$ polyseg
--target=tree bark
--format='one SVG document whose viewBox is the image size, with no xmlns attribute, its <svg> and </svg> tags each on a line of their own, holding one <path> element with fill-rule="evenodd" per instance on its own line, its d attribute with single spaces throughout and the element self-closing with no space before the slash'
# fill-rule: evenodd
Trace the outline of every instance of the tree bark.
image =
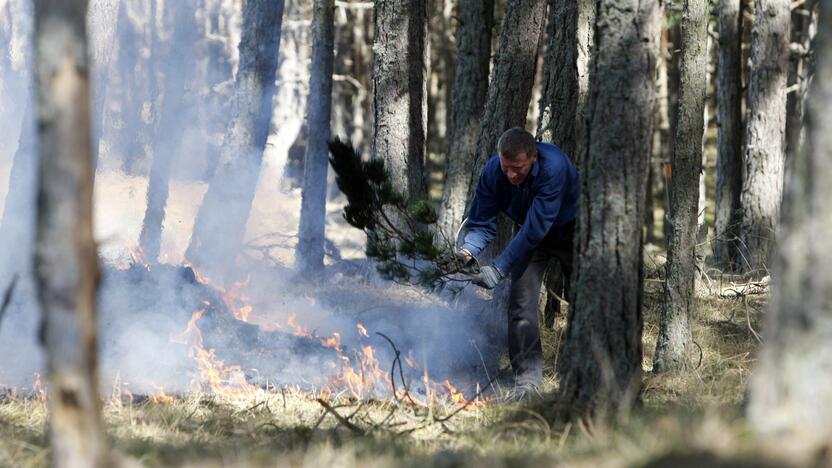
<svg viewBox="0 0 832 468">
<path fill-rule="evenodd" d="M 751 377 L 748 416 L 758 431 L 782 439 L 786 435 L 799 437 L 802 446 L 810 447 L 814 443 L 826 443 L 832 435 L 832 355 L 829 338 L 832 326 L 829 292 L 832 288 L 832 278 L 827 267 L 832 258 L 832 243 L 825 241 L 832 226 L 832 214 L 827 203 L 832 197 L 832 115 L 828 112 L 832 103 L 832 32 L 828 27 L 832 22 L 832 11 L 825 2 L 820 10 L 820 25 L 814 45 L 817 53 L 816 76 L 807 105 L 806 126 L 807 132 L 803 151 L 797 154 L 788 181 L 781 227 L 782 236 L 779 242 L 775 262 L 771 300 L 766 318 L 766 336 L 757 366 Z"/>
<path fill-rule="evenodd" d="M 485 110 L 483 117 L 467 187 L 467 199 L 471 200 L 476 189 L 476 182 L 485 164 L 495 151 L 499 136 L 506 130 L 513 127 L 525 127 L 527 113 L 532 93 L 540 34 L 544 24 L 546 0 L 509 0 L 507 5 L 491 78 L 489 85 Z"/>
<path fill-rule="evenodd" d="M 550 1 L 546 52 L 543 69 L 544 83 L 543 95 L 541 100 L 537 134 L 543 141 L 548 141 L 558 146 L 577 163 L 580 155 L 580 145 L 583 141 L 584 125 L 589 82 L 587 70 L 593 37 L 590 33 L 595 11 L 595 2 L 588 0 L 570 0 L 568 1 Z"/>
<path fill-rule="evenodd" d="M 577 255 L 574 298 L 569 311 L 563 357 L 560 363 L 560 389 L 565 400 L 588 409 L 610 407 L 625 410 L 637 396 L 641 385 L 642 359 L 642 227 L 647 165 L 652 133 L 652 118 L 655 95 L 654 75 L 658 48 L 660 14 L 657 2 L 642 0 L 611 0 L 599 4 L 596 19 L 596 52 L 591 69 L 587 137 L 587 156 L 583 165 L 576 251 Z"/>
<path fill-rule="evenodd" d="M 375 24 L 373 77 L 374 89 L 374 111 L 375 119 L 372 154 L 374 158 L 380 158 L 384 160 L 394 186 L 412 201 L 425 196 L 426 182 L 424 173 L 427 123 L 427 105 L 426 72 L 428 64 L 427 29 L 427 9 L 426 0 L 375 0 Z"/>
<path fill-rule="evenodd" d="M 805 101 L 812 78 L 813 68 L 813 58 L 810 52 L 812 42 L 817 30 L 817 10 L 818 0 L 808 0 L 799 7 L 794 9 L 792 14 L 791 49 L 792 53 L 790 65 L 789 77 L 790 89 L 796 89 L 796 92 L 789 93 L 787 97 L 787 123 L 786 130 L 787 152 L 788 158 L 793 157 L 799 150 L 803 137 L 803 122 L 805 111 Z"/>
<path fill-rule="evenodd" d="M 756 0 L 751 50 L 751 68 L 748 87 L 748 111 L 744 155 L 745 175 L 741 194 L 742 220 L 740 235 L 743 267 L 747 271 L 755 273 L 766 270 L 775 239 L 775 227 L 779 219 L 783 190 L 785 153 L 786 87 L 790 16 L 790 2 L 786 0 Z"/>
<path fill-rule="evenodd" d="M 43 311 L 43 334 L 49 386 L 50 432 L 53 466 L 70 467 L 95 467 L 108 465 L 108 450 L 100 415 L 98 388 L 95 308 L 98 268 L 92 223 L 93 209 L 92 203 L 93 185 L 89 74 L 85 19 L 88 3 L 84 0 L 37 0 L 35 4 L 35 44 L 38 115 L 38 149 L 40 162 L 37 229 L 35 256 L 39 300 Z"/>
<path fill-rule="evenodd" d="M 334 0 L 314 0 L 313 7 L 312 40 L 312 60 L 309 91 L 307 126 L 309 134 L 315 136 L 309 139 L 304 158 L 304 171 L 302 185 L 302 200 L 300 222 L 298 233 L 299 237 L 295 256 L 299 271 L 316 272 L 323 268 L 324 252 L 328 153 L 327 142 L 330 136 L 330 126 L 332 95 L 332 80 L 334 56 Z"/>
<path fill-rule="evenodd" d="M 451 108 L 451 114 L 442 201 L 440 205 L 438 224 L 446 236 L 453 236 L 465 216 L 465 211 L 472 158 L 475 152 L 488 88 L 489 67 L 491 54 L 491 33 L 494 21 L 494 0 L 461 0 L 459 4 L 460 23 L 457 35 L 457 60 Z"/>
<path fill-rule="evenodd" d="M 157 68 L 160 61 L 164 71 L 163 99 L 159 119 L 159 128 L 153 143 L 152 162 L 149 177 L 146 197 L 147 203 L 139 241 L 144 260 L 151 263 L 156 263 L 160 254 L 166 203 L 168 199 L 171 166 L 179 148 L 177 144 L 182 135 L 186 123 L 183 117 L 183 108 L 186 102 L 184 98 L 187 83 L 191 76 L 190 72 L 196 67 L 191 51 L 196 48 L 195 25 L 191 10 L 177 3 L 166 3 L 167 15 L 172 21 L 172 32 L 164 51 L 158 51 Z"/>
<path fill-rule="evenodd" d="M 218 166 L 198 213 L 186 257 L 198 267 L 206 268 L 222 275 L 234 273 L 218 269 L 232 265 L 242 246 L 247 218 L 250 211 L 269 128 L 272 100 L 276 88 L 275 81 L 283 8 L 283 0 L 247 0 L 243 14 L 243 30 L 239 48 L 240 57 L 233 100 L 234 117 L 227 128 Z"/>
<path fill-rule="evenodd" d="M 718 122 L 715 207 L 713 254 L 713 264 L 724 269 L 732 270 L 737 260 L 738 248 L 737 240 L 741 221 L 740 197 L 742 186 L 742 137 L 743 125 L 741 112 L 742 100 L 742 51 L 741 4 L 740 0 L 721 0 L 718 15 L 719 39 L 717 77 L 717 116 Z"/>
<path fill-rule="evenodd" d="M 661 308 L 660 329 L 655 353 L 653 369 L 655 373 L 688 369 L 688 351 L 691 344 L 691 321 L 694 305 L 694 290 L 697 267 L 696 254 L 700 190 L 699 186 L 702 164 L 705 102 L 707 81 L 707 39 L 708 7 L 707 0 L 685 0 L 681 31 L 681 46 L 679 100 L 676 139 L 672 163 L 673 173 L 670 189 L 671 200 L 670 215 L 672 234 L 668 244 L 667 271 Z"/>
</svg>

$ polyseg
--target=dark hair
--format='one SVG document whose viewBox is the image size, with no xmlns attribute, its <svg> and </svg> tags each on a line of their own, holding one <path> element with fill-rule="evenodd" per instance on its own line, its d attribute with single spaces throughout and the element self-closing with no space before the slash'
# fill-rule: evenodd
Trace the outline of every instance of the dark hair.
<svg viewBox="0 0 832 468">
<path fill-rule="evenodd" d="M 531 133 L 520 127 L 514 127 L 504 132 L 500 137 L 498 143 L 498 150 L 501 155 L 509 160 L 515 158 L 521 154 L 525 154 L 528 158 L 536 153 L 535 139 Z"/>
</svg>

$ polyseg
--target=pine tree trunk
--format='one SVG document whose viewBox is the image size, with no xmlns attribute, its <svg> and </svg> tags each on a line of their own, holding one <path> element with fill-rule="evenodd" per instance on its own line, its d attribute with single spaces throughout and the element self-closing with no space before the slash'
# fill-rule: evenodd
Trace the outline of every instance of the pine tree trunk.
<svg viewBox="0 0 832 468">
<path fill-rule="evenodd" d="M 442 201 L 440 207 L 438 224 L 446 236 L 452 237 L 465 216 L 465 211 L 471 167 L 478 137 L 488 88 L 488 81 L 491 50 L 491 35 L 494 19 L 494 0 L 461 0 L 459 4 L 460 23 L 457 35 L 457 53 L 456 74 L 453 85 L 450 124 L 448 132 L 448 144 Z"/>
<path fill-rule="evenodd" d="M 166 4 L 167 16 L 171 19 L 173 32 L 166 45 L 164 52 L 158 51 L 157 67 L 160 61 L 164 71 L 163 99 L 159 119 L 159 126 L 153 146 L 151 166 L 146 197 L 147 203 L 139 241 L 144 260 L 151 263 L 157 262 L 161 249 L 162 229 L 165 217 L 165 208 L 168 198 L 171 167 L 186 123 L 182 113 L 185 102 L 186 83 L 192 78 L 190 73 L 195 67 L 192 52 L 196 45 L 195 26 L 191 10 L 178 4 Z"/>
<path fill-rule="evenodd" d="M 227 128 L 218 166 L 198 213 L 186 256 L 195 266 L 215 270 L 211 273 L 229 274 L 217 270 L 220 266 L 232 265 L 242 246 L 247 218 L 250 211 L 270 123 L 283 9 L 283 0 L 247 0 L 243 14 L 243 31 L 239 47 L 240 61 L 236 78 L 233 107 L 235 115 Z"/>
<path fill-rule="evenodd" d="M 700 175 L 702 167 L 704 115 L 707 80 L 707 34 L 708 12 L 707 0 L 685 0 L 683 18 L 681 24 L 681 47 L 679 101 L 675 148 L 672 162 L 673 176 L 670 188 L 671 201 L 670 218 L 672 225 L 672 234 L 668 245 L 667 272 L 661 309 L 660 329 L 654 360 L 654 372 L 685 370 L 688 366 L 688 351 L 691 344 L 691 321 L 694 305 L 694 287 L 697 268 L 696 257 Z"/>
<path fill-rule="evenodd" d="M 550 1 L 546 52 L 543 69 L 544 83 L 537 133 L 542 140 L 551 142 L 558 146 L 574 161 L 578 161 L 580 154 L 580 145 L 583 140 L 586 101 L 588 93 L 588 79 L 587 68 L 593 37 L 590 33 L 595 11 L 595 3 L 588 0 L 570 0 L 568 1 Z"/>
<path fill-rule="evenodd" d="M 744 153 L 745 175 L 741 194 L 742 220 L 740 235 L 743 267 L 750 273 L 765 272 L 775 242 L 775 227 L 779 218 L 783 189 L 785 152 L 786 92 L 790 15 L 790 0 L 756 0 L 751 51 L 751 68 L 748 87 L 748 116 Z"/>
<path fill-rule="evenodd" d="M 108 465 L 108 448 L 101 421 L 98 388 L 95 309 L 98 268 L 92 223 L 93 210 L 92 201 L 93 190 L 89 74 L 85 22 L 87 2 L 83 0 L 40 0 L 35 2 L 35 32 L 36 80 L 38 92 L 38 149 L 40 162 L 37 229 L 35 256 L 39 299 L 43 312 L 43 344 L 46 352 L 49 389 L 50 433 L 52 465 L 60 467 L 95 467 Z"/>
<path fill-rule="evenodd" d="M 296 253 L 296 261 L 299 271 L 317 271 L 323 268 L 324 251 L 328 152 L 326 142 L 329 140 L 332 96 L 332 81 L 334 54 L 334 0 L 315 0 L 313 4 L 312 42 L 312 60 L 309 91 L 307 126 L 310 135 L 315 136 L 309 139 L 304 158 L 304 168 L 301 212 Z"/>
<path fill-rule="evenodd" d="M 427 105 L 426 72 L 428 64 L 427 29 L 427 9 L 426 0 L 375 0 L 375 25 L 373 78 L 374 86 L 374 111 L 375 119 L 372 156 L 383 159 L 394 186 L 412 200 L 423 198 L 427 187 L 424 173 L 427 123 Z"/>
<path fill-rule="evenodd" d="M 817 53 L 816 75 L 807 105 L 806 125 L 807 131 L 804 149 L 796 155 L 788 181 L 781 228 L 782 238 L 778 241 L 772 295 L 766 320 L 766 336 L 757 366 L 749 382 L 750 396 L 748 416 L 758 430 L 781 440 L 785 436 L 797 436 L 802 446 L 828 442 L 832 434 L 832 357 L 830 336 L 832 325 L 829 292 L 832 288 L 832 276 L 827 266 L 832 260 L 832 243 L 827 241 L 832 224 L 832 215 L 828 203 L 832 198 L 832 115 L 829 111 L 832 99 L 832 12 L 827 1 L 820 10 L 820 25 L 814 45 Z"/>
<path fill-rule="evenodd" d="M 652 133 L 652 118 L 655 95 L 655 68 L 658 49 L 660 13 L 657 2 L 633 0 L 611 0 L 599 4 L 596 19 L 596 52 L 591 66 L 586 155 L 583 166 L 576 250 L 577 254 L 574 298 L 569 311 L 563 357 L 560 362 L 560 387 L 564 399 L 575 404 L 626 409 L 638 394 L 641 385 L 642 353 L 642 226 L 647 165 Z"/>
<path fill-rule="evenodd" d="M 476 146 L 476 150 L 467 188 L 468 200 L 472 199 L 476 188 L 476 182 L 486 162 L 496 150 L 496 145 L 500 135 L 506 130 L 513 127 L 525 127 L 527 113 L 532 93 L 540 34 L 545 22 L 546 0 L 509 0 L 507 5 L 488 92 L 485 110 Z"/>
<path fill-rule="evenodd" d="M 715 209 L 713 252 L 714 257 L 713 262 L 717 267 L 730 270 L 735 264 L 738 251 L 737 238 L 741 221 L 740 196 L 742 185 L 742 128 L 741 101 L 742 96 L 741 7 L 740 0 L 721 0 L 719 8 L 718 19 L 719 29 L 717 103 L 717 116 L 718 122 Z"/>
<path fill-rule="evenodd" d="M 787 97 L 787 124 L 786 128 L 787 152 L 789 159 L 799 152 L 803 137 L 803 120 L 805 112 L 805 101 L 810 83 L 812 79 L 813 65 L 813 58 L 809 51 L 814 37 L 817 31 L 817 10 L 818 0 L 808 0 L 801 6 L 793 10 L 792 19 L 791 46 L 793 51 L 790 66 L 790 77 L 789 81 L 796 92 L 789 93 Z"/>
</svg>

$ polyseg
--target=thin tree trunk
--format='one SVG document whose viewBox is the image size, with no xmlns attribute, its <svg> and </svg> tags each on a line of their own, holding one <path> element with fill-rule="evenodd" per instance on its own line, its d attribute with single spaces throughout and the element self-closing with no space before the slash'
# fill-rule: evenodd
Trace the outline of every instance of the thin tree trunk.
<svg viewBox="0 0 832 468">
<path fill-rule="evenodd" d="M 820 10 L 820 25 L 814 45 L 817 51 L 816 76 L 807 105 L 806 126 L 807 130 L 804 150 L 795 155 L 794 165 L 789 177 L 781 227 L 782 236 L 778 243 L 771 301 L 766 319 L 766 336 L 757 366 L 750 380 L 749 418 L 758 431 L 783 441 L 783 436 L 794 436 L 805 448 L 827 443 L 832 434 L 832 357 L 830 336 L 832 325 L 829 292 L 832 288 L 832 275 L 827 267 L 832 260 L 832 243 L 826 241 L 832 228 L 832 211 L 827 203 L 832 199 L 832 114 L 828 111 L 832 103 L 832 10 L 825 1 Z"/>
<path fill-rule="evenodd" d="M 461 0 L 459 4 L 460 24 L 457 35 L 457 60 L 451 108 L 451 121 L 448 133 L 448 143 L 442 202 L 440 206 L 438 224 L 447 237 L 453 236 L 464 217 L 470 175 L 472 156 L 476 150 L 476 144 L 488 88 L 488 80 L 491 51 L 491 35 L 494 19 L 494 0 Z"/>
<path fill-rule="evenodd" d="M 741 113 L 742 97 L 742 65 L 741 4 L 740 0 L 721 0 L 718 14 L 719 34 L 717 100 L 717 116 L 718 122 L 715 209 L 713 252 L 715 265 L 724 269 L 732 270 L 737 256 L 737 238 L 741 221 L 740 196 L 742 185 L 742 117 Z"/>
<path fill-rule="evenodd" d="M 745 174 L 741 195 L 742 219 L 740 239 L 744 270 L 755 273 L 767 270 L 768 261 L 775 242 L 775 227 L 779 219 L 784 181 L 787 67 L 790 17 L 790 0 L 756 0 L 751 52 L 751 68 L 748 87 L 748 116 L 744 152 Z"/>
<path fill-rule="evenodd" d="M 275 81 L 283 8 L 283 0 L 247 0 L 243 14 L 243 31 L 240 43 L 240 61 L 236 78 L 233 109 L 235 114 L 227 129 L 218 166 L 198 213 L 186 257 L 198 267 L 207 267 L 222 275 L 234 274 L 228 271 L 222 272 L 217 268 L 232 265 L 242 246 L 247 218 L 250 211 L 270 124 L 272 99 L 275 92 Z"/>
<path fill-rule="evenodd" d="M 707 37 L 708 9 L 707 0 L 685 0 L 683 17 L 681 25 L 681 47 L 679 101 L 675 146 L 672 164 L 674 176 L 670 186 L 671 202 L 670 218 L 672 225 L 672 234 L 668 245 L 667 272 L 661 309 L 660 329 L 655 353 L 653 370 L 657 373 L 669 371 L 684 370 L 688 367 L 688 352 L 691 341 L 691 321 L 694 305 L 694 291 L 696 271 L 696 254 L 699 199 L 699 182 L 702 165 L 705 102 L 707 81 Z"/>
<path fill-rule="evenodd" d="M 37 0 L 35 4 L 35 32 L 36 80 L 38 92 L 38 150 L 40 163 L 37 232 L 35 259 L 40 304 L 43 311 L 43 332 L 49 387 L 50 431 L 53 467 L 95 467 L 108 465 L 108 450 L 100 415 L 97 366 L 95 301 L 98 278 L 98 265 L 92 225 L 93 208 L 92 204 L 93 186 L 89 76 L 85 19 L 87 2 L 83 0 Z"/>
<path fill-rule="evenodd" d="M 139 241 L 144 260 L 155 264 L 160 256 L 162 233 L 165 216 L 165 208 L 168 198 L 171 166 L 179 147 L 178 143 L 186 123 L 183 117 L 184 99 L 186 84 L 192 76 L 189 72 L 196 68 L 191 51 L 196 47 L 195 26 L 191 10 L 177 3 L 166 3 L 167 15 L 172 21 L 172 34 L 164 51 L 158 53 L 164 56 L 156 59 L 163 64 L 164 75 L 163 100 L 161 108 L 159 126 L 153 146 L 153 160 L 150 171 L 146 197 L 147 203 Z"/>
<path fill-rule="evenodd" d="M 427 26 L 427 9 L 426 0 L 375 0 L 375 23 L 373 79 L 374 83 L 374 114 L 373 157 L 383 159 L 395 187 L 404 192 L 411 201 L 425 196 L 426 182 L 424 173 L 427 123 L 427 105 L 426 72 L 428 65 Z"/>
<path fill-rule="evenodd" d="M 632 0 L 611 0 L 599 4 L 596 21 L 596 53 L 591 67 L 587 138 L 587 156 L 584 160 L 576 250 L 577 254 L 574 298 L 569 311 L 564 350 L 560 365 L 560 386 L 563 398 L 567 401 L 597 409 L 607 406 L 625 410 L 638 394 L 641 385 L 642 353 L 642 227 L 647 166 L 652 134 L 652 118 L 655 95 L 654 77 L 660 28 L 660 14 L 657 2 Z"/>
<path fill-rule="evenodd" d="M 790 65 L 790 88 L 796 91 L 788 94 L 787 101 L 787 124 L 786 128 L 787 152 L 789 158 L 795 155 L 799 150 L 803 137 L 803 121 L 805 110 L 805 101 L 812 76 L 813 66 L 812 62 L 813 58 L 810 53 L 810 47 L 817 30 L 817 22 L 818 16 L 816 10 L 819 0 L 808 0 L 799 7 L 794 9 L 792 14 L 793 26 L 791 43 L 792 59 Z"/>
<path fill-rule="evenodd" d="M 302 202 L 296 254 L 296 262 L 300 271 L 318 271 L 323 268 L 324 252 L 328 150 L 325 142 L 329 141 L 332 94 L 332 80 L 334 56 L 334 0 L 315 0 L 313 5 L 311 78 L 309 88 L 307 127 L 310 135 L 315 136 L 309 139 L 304 158 L 304 171 L 302 185 Z"/>
</svg>

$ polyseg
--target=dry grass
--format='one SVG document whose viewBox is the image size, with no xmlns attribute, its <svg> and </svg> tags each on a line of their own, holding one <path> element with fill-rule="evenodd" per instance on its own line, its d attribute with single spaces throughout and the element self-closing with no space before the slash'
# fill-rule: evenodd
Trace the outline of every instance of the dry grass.
<svg viewBox="0 0 832 468">
<path fill-rule="evenodd" d="M 764 464 L 758 445 L 742 416 L 742 401 L 758 343 L 754 330 L 759 330 L 764 296 L 728 299 L 710 295 L 702 297 L 693 336 L 702 349 L 702 363 L 696 370 L 681 376 L 653 375 L 650 371 L 658 324 L 657 283 L 649 283 L 645 306 L 644 361 L 645 375 L 641 406 L 627 419 L 572 423 L 544 419 L 548 403 L 506 404 L 466 409 L 445 421 L 440 420 L 456 408 L 448 403 L 417 407 L 396 401 L 358 401 L 340 397 L 330 401 L 337 418 L 310 395 L 294 390 L 265 393 L 255 398 L 235 401 L 211 397 L 186 397 L 166 403 L 142 402 L 109 402 L 105 407 L 105 421 L 114 446 L 125 460 L 153 466 L 486 466 L 680 466 Z M 45 404 L 33 398 L 7 397 L 0 399 L 0 466 L 44 466 L 49 458 L 44 432 L 46 425 Z M 555 329 L 544 331 L 545 352 L 548 365 L 554 364 L 565 317 L 559 316 Z M 547 375 L 547 391 L 556 388 L 554 375 Z"/>
</svg>

